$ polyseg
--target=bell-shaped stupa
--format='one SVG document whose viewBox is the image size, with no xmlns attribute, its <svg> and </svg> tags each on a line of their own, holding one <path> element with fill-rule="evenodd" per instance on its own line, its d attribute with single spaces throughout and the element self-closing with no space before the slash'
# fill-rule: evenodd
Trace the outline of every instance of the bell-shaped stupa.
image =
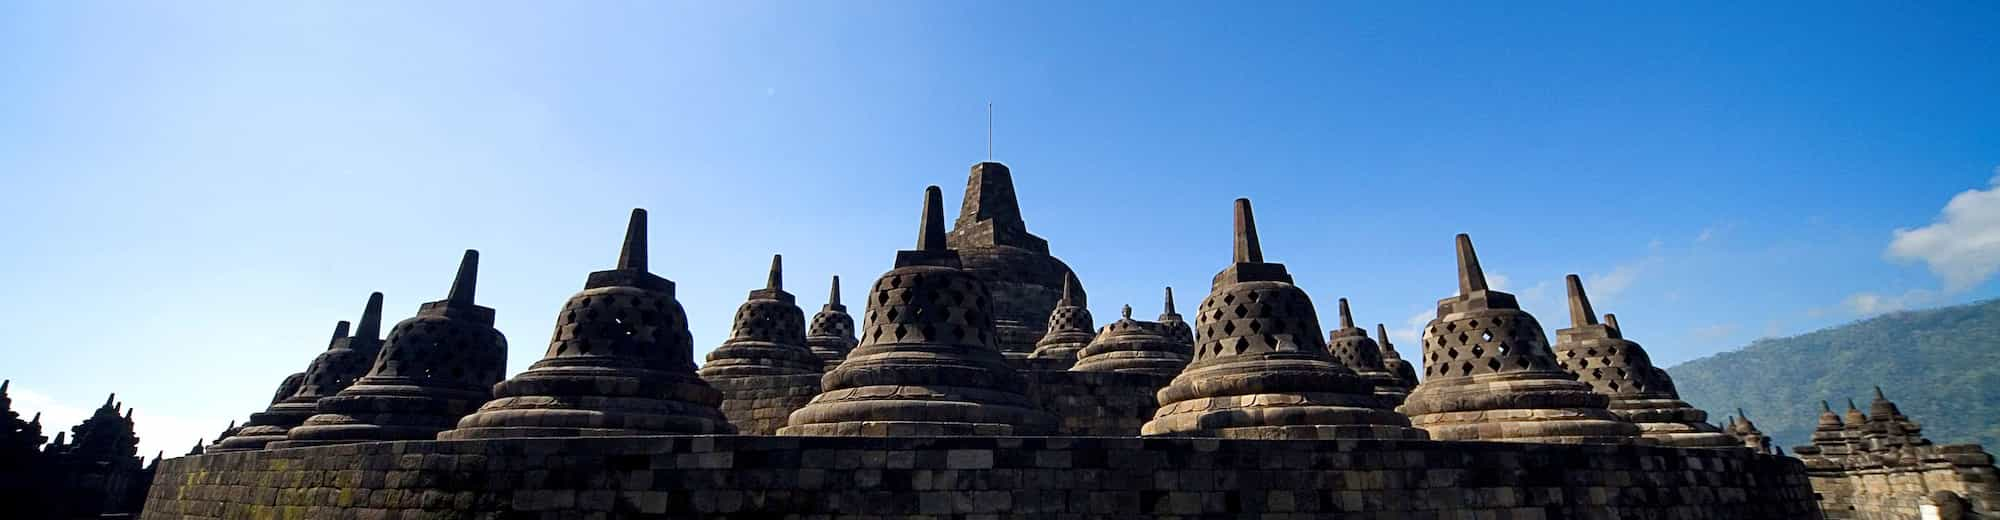
<svg viewBox="0 0 2000 520">
<path fill-rule="evenodd" d="M 1563 443 L 1641 443 L 1636 426 L 1606 409 L 1610 398 L 1595 391 L 1558 366 L 1539 321 L 1520 308 L 1514 295 L 1489 288 L 1468 235 L 1457 235 L 1459 294 L 1439 301 L 1436 318 L 1427 324 L 1423 332 L 1425 380 L 1409 395 L 1402 409 L 1414 424 L 1429 431 L 1434 439 Z"/>
<path fill-rule="evenodd" d="M 1773 453 L 1771 439 L 1758 429 L 1743 410 L 1739 407 L 1737 416 L 1733 418 L 1735 427 L 1735 433 L 1742 446 L 1748 448 L 1754 452 L 1767 455 Z"/>
<path fill-rule="evenodd" d="M 839 364 L 858 342 L 856 338 L 854 321 L 841 301 L 840 286 L 840 279 L 837 275 L 833 276 L 827 303 L 811 318 L 806 338 L 806 343 L 810 350 L 821 359 L 824 370 L 829 370 Z"/>
<path fill-rule="evenodd" d="M 1080 372 L 1113 372 L 1144 373 L 1167 377 L 1178 376 L 1192 359 L 1192 348 L 1170 337 L 1168 328 L 1164 324 L 1131 319 L 1131 307 L 1123 306 L 1120 319 L 1103 327 L 1089 343 L 1078 352 L 1078 360 L 1070 370 Z"/>
<path fill-rule="evenodd" d="M 1851 445 L 1848 441 L 1845 424 L 1840 415 L 1832 410 L 1829 402 L 1822 400 L 1822 409 L 1815 428 L 1810 437 L 1810 444 L 1795 447 L 1793 452 L 1807 459 L 1809 466 L 1814 464 L 1813 457 L 1841 458 L 1852 454 Z"/>
<path fill-rule="evenodd" d="M 1578 274 L 1566 275 L 1571 327 L 1558 330 L 1554 351 L 1560 366 L 1599 393 L 1610 397 L 1609 410 L 1639 427 L 1642 436 L 1664 446 L 1691 448 L 1718 448 L 1739 445 L 1707 421 L 1708 413 L 1680 400 L 1665 372 L 1654 365 L 1642 345 L 1625 338 L 1615 323 L 1599 323 Z"/>
<path fill-rule="evenodd" d="M 1199 334 L 1192 362 L 1157 395 L 1160 405 L 1153 419 L 1142 427 L 1142 435 L 1275 439 L 1381 438 L 1394 439 L 1423 439 L 1427 436 L 1373 393 L 1373 386 L 1333 359 L 1322 338 L 1314 308 L 1307 294 L 1295 285 L 1282 263 L 1264 263 L 1249 200 L 1235 200 L 1234 262 L 1215 276 L 1211 293 L 1203 300 L 1195 320 Z"/>
<path fill-rule="evenodd" d="M 1066 264 L 1050 254 L 1048 242 L 1028 231 L 1020 208 L 1009 168 L 998 162 L 981 162 L 971 168 L 959 215 L 946 238 L 948 247 L 960 253 L 960 268 L 980 279 L 988 286 L 992 299 L 991 318 L 999 335 L 992 342 L 1013 362 L 1023 364 L 1046 332 L 1047 320 L 1061 298 L 1061 288 L 1074 274 Z M 1082 285 L 1078 283 L 1072 287 L 1071 301 L 1078 306 L 1087 306 L 1087 296 Z"/>
<path fill-rule="evenodd" d="M 817 436 L 1045 435 L 1054 431 L 1057 418 L 1035 407 L 1025 396 L 1025 378 L 1008 364 L 995 345 L 994 306 L 985 282 L 960 267 L 959 253 L 945 246 L 941 192 L 934 186 L 927 189 L 917 250 L 898 251 L 894 268 L 875 282 L 869 294 L 859 345 L 842 364 L 824 375 L 822 392 L 793 415 L 779 434 Z"/>
<path fill-rule="evenodd" d="M 741 433 L 768 435 L 785 425 L 788 416 L 819 393 L 819 382 L 823 372 L 823 361 L 806 345 L 805 326 L 802 310 L 796 305 L 795 297 L 782 289 L 782 257 L 774 254 L 765 288 L 751 291 L 746 302 L 737 310 L 730 338 L 709 354 L 698 374 L 723 393 L 722 411 Z"/>
<path fill-rule="evenodd" d="M 1402 358 L 1394 346 L 1384 324 L 1377 323 L 1377 344 L 1379 345 L 1385 369 L 1396 375 L 1406 394 L 1417 386 L 1419 381 L 1415 367 L 1410 363 Z"/>
<path fill-rule="evenodd" d="M 1385 399 L 1391 407 L 1400 405 L 1407 396 L 1409 391 L 1398 376 L 1388 369 L 1378 345 L 1368 334 L 1366 330 L 1355 326 L 1348 300 L 1341 297 L 1338 302 L 1340 328 L 1330 331 L 1328 343 L 1329 351 L 1337 361 L 1352 370 L 1372 385 L 1375 394 Z"/>
<path fill-rule="evenodd" d="M 249 421 L 232 436 L 219 440 L 211 451 L 243 451 L 263 449 L 267 444 L 285 440 L 289 431 L 317 413 L 317 403 L 320 398 L 338 394 L 368 372 L 381 348 L 380 330 L 383 295 L 377 292 L 370 295 L 359 323 L 352 336 L 348 335 L 348 321 L 339 321 L 328 349 L 313 360 L 306 371 L 301 385 L 292 395 L 272 405 L 264 412 L 252 414 Z"/>
<path fill-rule="evenodd" d="M 422 304 L 415 315 L 394 325 L 368 374 L 336 394 L 319 399 L 318 413 L 288 432 L 288 440 L 270 444 L 271 449 L 375 441 L 434 439 L 439 432 L 452 428 L 458 420 L 490 399 L 494 385 L 504 378 L 507 350 L 505 338 L 494 326 L 494 309 L 475 304 L 478 251 L 466 250 L 446 299 Z"/>
<path fill-rule="evenodd" d="M 1065 279 L 1063 286 L 1063 296 L 1049 317 L 1046 335 L 1036 344 L 1036 349 L 1030 357 L 1039 360 L 1048 360 L 1052 369 L 1068 369 L 1078 361 L 1078 352 L 1091 342 L 1093 337 L 1094 319 L 1087 308 L 1077 304 L 1073 298 L 1073 276 Z"/>
<path fill-rule="evenodd" d="M 675 296 L 675 283 L 648 271 L 646 211 L 633 209 L 616 268 L 589 273 L 584 289 L 567 300 L 556 318 L 557 325 L 544 356 L 525 371 L 493 387 L 494 398 L 437 437 L 444 440 L 511 437 L 555 437 L 733 433 L 717 408 L 721 395 L 694 374 L 692 342 L 684 309 Z"/>
</svg>

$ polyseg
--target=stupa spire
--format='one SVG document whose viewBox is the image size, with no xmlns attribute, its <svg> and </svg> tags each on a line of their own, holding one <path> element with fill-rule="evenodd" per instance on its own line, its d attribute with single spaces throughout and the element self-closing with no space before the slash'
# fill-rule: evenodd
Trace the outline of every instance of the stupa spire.
<svg viewBox="0 0 2000 520">
<path fill-rule="evenodd" d="M 841 302 L 840 279 L 839 275 L 833 275 L 827 305 L 832 308 L 844 307 Z"/>
<path fill-rule="evenodd" d="M 942 210 L 942 197 L 940 188 L 934 185 L 926 188 L 920 228 L 920 234 L 916 249 L 920 251 L 937 252 L 946 250 L 946 232 Z"/>
<path fill-rule="evenodd" d="M 380 340 L 383 306 L 383 292 L 372 292 L 368 299 L 358 325 L 353 332 L 352 336 L 368 341 Z"/>
<path fill-rule="evenodd" d="M 1611 313 L 1605 313 L 1603 316 L 1603 323 L 1612 329 L 1618 331 L 1622 334 L 1622 329 L 1619 325 L 1615 314 Z"/>
<path fill-rule="evenodd" d="M 1264 261 L 1256 228 L 1254 214 L 1250 200 L 1246 198 L 1237 198 L 1234 203 L 1234 238 L 1233 261 L 1237 263 L 1260 263 Z"/>
<path fill-rule="evenodd" d="M 1456 247 L 1459 277 L 1459 291 L 1461 295 L 1468 295 L 1474 292 L 1488 290 L 1488 284 L 1468 234 L 1461 233 L 1456 236 Z"/>
<path fill-rule="evenodd" d="M 1570 319 L 1572 328 L 1598 324 L 1594 310 L 1582 285 L 1580 277 L 1576 274 L 1569 274 L 1565 277 L 1567 288 Z"/>
<path fill-rule="evenodd" d="M 636 208 L 631 211 L 625 236 L 616 269 L 623 270 L 648 271 L 647 212 L 641 208 Z"/>
<path fill-rule="evenodd" d="M 1171 286 L 1165 287 L 1164 310 L 1163 315 L 1170 315 L 1177 314 L 1174 301 L 1173 290 Z M 1066 293 L 1065 300 L 1067 300 L 1067 295 Z M 1067 289 L 1065 291 L 1067 294 Z"/>
<path fill-rule="evenodd" d="M 782 254 L 773 254 L 768 272 L 766 289 L 774 291 L 783 291 Z"/>
<path fill-rule="evenodd" d="M 1072 304 L 1072 282 L 1070 277 L 1066 276 L 1063 281 L 1061 296 L 1058 305 L 1061 306 L 1068 306 Z"/>
<path fill-rule="evenodd" d="M 331 339 L 329 343 L 337 342 L 348 337 L 350 326 L 350 322 L 343 320 L 337 322 Z"/>
<path fill-rule="evenodd" d="M 446 300 L 449 307 L 467 307 L 475 305 L 476 283 L 477 279 L 479 254 L 477 250 L 468 249 L 464 253 Z"/>
<path fill-rule="evenodd" d="M 1339 322 L 1340 328 L 1345 329 L 1356 328 L 1352 316 L 1349 304 L 1347 298 L 1339 298 L 1338 302 Z"/>
</svg>

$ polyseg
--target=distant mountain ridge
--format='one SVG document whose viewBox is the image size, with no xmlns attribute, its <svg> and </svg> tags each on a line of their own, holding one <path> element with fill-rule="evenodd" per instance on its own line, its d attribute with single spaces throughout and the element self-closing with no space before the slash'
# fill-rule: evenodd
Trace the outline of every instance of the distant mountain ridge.
<svg viewBox="0 0 2000 520">
<path fill-rule="evenodd" d="M 1988 300 L 1966 305 L 1892 313 L 1793 337 L 1759 340 L 1739 350 L 1690 361 L 1668 368 L 1685 400 L 1711 412 L 1713 423 L 1742 407 L 1759 428 L 1787 449 L 1806 442 L 1816 422 L 1821 400 L 1829 401 L 1840 412 L 1851 398 L 1865 410 L 1876 384 L 1913 420 L 1923 425 L 1923 435 L 1938 443 L 1982 442 L 1991 450 L 2000 448 L 2000 300 Z"/>
</svg>

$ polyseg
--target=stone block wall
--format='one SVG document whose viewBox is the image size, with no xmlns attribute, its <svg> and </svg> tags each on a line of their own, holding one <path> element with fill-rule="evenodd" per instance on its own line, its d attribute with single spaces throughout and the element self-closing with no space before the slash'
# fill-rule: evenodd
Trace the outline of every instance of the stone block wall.
<svg viewBox="0 0 2000 520">
<path fill-rule="evenodd" d="M 1975 445 L 1948 445 L 1925 450 L 1922 457 L 1895 461 L 1882 461 L 1871 453 L 1842 459 L 1806 457 L 1811 484 L 1820 497 L 1821 507 L 1829 520 L 1921 520 L 1921 506 L 1932 503 L 1931 496 L 1940 491 L 1949 492 L 1965 499 L 1974 518 L 2000 518 L 2000 470 L 1996 470 L 1993 457 Z"/>
<path fill-rule="evenodd" d="M 1274 441 L 1152 438 L 858 438 L 739 436 L 651 437 L 394 442 L 206 455 L 164 461 L 150 493 L 144 519 L 508 519 L 767 518 L 868 519 L 880 518 L 1181 519 L 1236 517 L 1408 519 L 1815 519 L 1821 517 L 1799 461 L 1732 450 L 1421 441 Z"/>
<path fill-rule="evenodd" d="M 1059 434 L 1071 436 L 1137 436 L 1144 423 L 1151 419 L 1158 406 L 1156 392 L 1171 381 L 1171 377 L 1133 373 L 1051 371 L 1024 371 L 1023 375 L 1029 379 L 1029 398 L 1043 409 L 1060 418 Z"/>
<path fill-rule="evenodd" d="M 790 414 L 805 405 L 821 391 L 822 374 L 802 374 L 798 375 L 710 378 L 707 382 L 722 393 L 725 399 L 719 407 L 728 420 L 740 433 L 748 435 L 774 435 L 779 428 L 784 427 Z"/>
</svg>

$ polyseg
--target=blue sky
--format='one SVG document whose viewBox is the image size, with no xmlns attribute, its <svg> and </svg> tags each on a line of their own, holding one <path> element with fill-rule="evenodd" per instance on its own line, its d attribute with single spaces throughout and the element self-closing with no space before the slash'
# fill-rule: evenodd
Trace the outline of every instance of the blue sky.
<svg viewBox="0 0 2000 520">
<path fill-rule="evenodd" d="M 0 5 L 0 254 L 2 377 L 13 378 L 16 401 L 65 429 L 114 390 L 137 412 L 146 451 L 179 451 L 263 406 L 276 382 L 320 352 L 334 321 L 356 317 L 369 291 L 384 290 L 391 323 L 444 294 L 460 249 L 482 250 L 480 303 L 497 309 L 515 372 L 540 357 L 557 310 L 590 271 L 610 266 L 630 207 L 650 209 L 653 271 L 678 282 L 701 351 L 723 339 L 734 308 L 762 280 L 768 254 L 785 253 L 790 289 L 813 312 L 832 273 L 864 287 L 913 242 L 923 185 L 961 189 L 969 166 L 986 156 L 986 102 L 996 103 L 996 158 L 1012 166 L 1030 229 L 1079 272 L 1100 318 L 1128 302 L 1150 317 L 1163 284 L 1178 287 L 1191 307 L 1229 257 L 1230 200 L 1254 199 L 1268 258 L 1286 263 L 1332 321 L 1334 298 L 1351 297 L 1359 321 L 1389 323 L 1408 357 L 1419 318 L 1454 290 L 1451 235 L 1471 232 L 1488 272 L 1554 329 L 1563 326 L 1561 275 L 1582 273 L 1597 302 L 1665 365 L 1896 309 L 1992 298 L 2000 259 L 2000 66 L 2000 7 L 1992 3 L 1482 4 L 1259 3 L 1253 11 L 1186 2 L 1113 4 L 922 2 L 840 3 L 378 3 L 20 2 Z"/>
</svg>

